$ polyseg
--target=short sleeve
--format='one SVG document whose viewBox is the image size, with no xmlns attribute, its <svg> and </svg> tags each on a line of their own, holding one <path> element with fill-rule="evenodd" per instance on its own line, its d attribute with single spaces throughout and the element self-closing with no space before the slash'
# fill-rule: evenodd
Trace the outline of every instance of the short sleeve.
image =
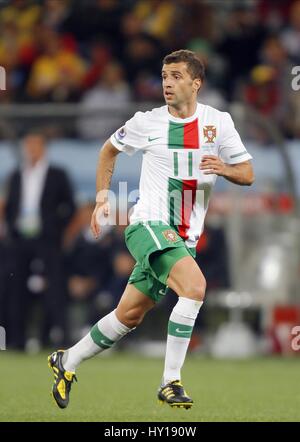
<svg viewBox="0 0 300 442">
<path fill-rule="evenodd" d="M 247 151 L 235 127 L 232 119 L 229 113 L 225 112 L 222 112 L 221 126 L 221 130 L 219 144 L 219 156 L 225 163 L 230 164 L 235 164 L 243 162 L 253 158 Z"/>
<path fill-rule="evenodd" d="M 143 150 L 147 144 L 147 139 L 144 128 L 144 117 L 143 119 L 144 113 L 138 111 L 132 118 L 125 123 L 125 125 L 120 128 L 114 133 L 111 135 L 110 140 L 113 145 L 119 150 L 129 155 L 132 155 L 139 150 Z"/>
</svg>

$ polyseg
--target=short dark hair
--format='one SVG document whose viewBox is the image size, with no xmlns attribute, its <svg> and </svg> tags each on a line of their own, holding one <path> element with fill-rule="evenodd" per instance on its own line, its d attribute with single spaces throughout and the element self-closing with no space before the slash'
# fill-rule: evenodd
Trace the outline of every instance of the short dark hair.
<svg viewBox="0 0 300 442">
<path fill-rule="evenodd" d="M 182 49 L 173 52 L 165 56 L 163 60 L 163 64 L 169 64 L 174 63 L 185 62 L 187 66 L 187 69 L 193 80 L 199 77 L 203 82 L 205 75 L 205 69 L 203 61 L 197 56 L 195 52 L 188 50 Z"/>
</svg>

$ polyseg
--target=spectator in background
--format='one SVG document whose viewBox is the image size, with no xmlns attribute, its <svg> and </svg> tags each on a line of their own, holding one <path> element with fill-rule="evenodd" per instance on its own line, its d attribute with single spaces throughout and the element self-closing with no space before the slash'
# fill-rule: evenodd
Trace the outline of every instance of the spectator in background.
<svg viewBox="0 0 300 442">
<path fill-rule="evenodd" d="M 207 41 L 211 44 L 213 44 L 220 27 L 216 21 L 217 13 L 216 9 L 209 3 L 213 2 L 200 2 L 197 0 L 177 0 L 176 5 L 176 12 L 173 25 L 166 40 L 171 48 L 177 49 L 177 48 L 186 46 L 187 42 L 199 38 Z"/>
<path fill-rule="evenodd" d="M 262 0 L 244 3 L 240 1 L 222 2 L 205 2 L 197 0 L 130 0 L 126 1 L 112 0 L 11 0 L 0 3 L 0 65 L 6 68 L 6 90 L 0 93 L 0 103 L 23 102 L 78 102 L 84 93 L 97 86 L 108 63 L 114 59 L 121 63 L 132 97 L 138 101 L 161 102 L 160 71 L 160 60 L 163 54 L 181 47 L 186 47 L 203 55 L 208 51 L 207 79 L 202 94 L 203 101 L 223 110 L 225 104 L 224 99 L 230 102 L 239 99 L 244 100 L 244 85 L 248 83 L 250 71 L 258 65 L 270 65 L 278 72 L 276 81 L 281 103 L 276 120 L 287 137 L 299 136 L 297 99 L 290 89 L 291 65 L 300 65 L 300 0 Z"/>
<path fill-rule="evenodd" d="M 0 27 L 6 20 L 12 21 L 15 23 L 18 30 L 22 34 L 27 34 L 31 35 L 33 26 L 39 20 L 41 13 L 41 6 L 34 2 L 26 0 L 10 0 L 9 5 L 0 10 Z"/>
<path fill-rule="evenodd" d="M 160 39 L 145 31 L 143 21 L 140 16 L 138 3 L 134 11 L 123 16 L 121 24 L 121 29 L 122 35 L 120 48 L 118 54 L 125 69 L 127 80 L 131 87 L 134 99 L 140 101 L 161 101 L 161 67 L 158 63 L 158 59 L 159 55 L 162 51 L 162 43 Z"/>
<path fill-rule="evenodd" d="M 256 3 L 256 9 L 261 21 L 266 24 L 267 28 L 271 31 L 278 31 L 286 21 L 287 21 L 291 4 L 296 0 L 284 0 L 286 1 L 278 0 L 261 0 Z"/>
<path fill-rule="evenodd" d="M 89 54 L 89 65 L 83 79 L 83 83 L 82 85 L 84 90 L 89 89 L 97 85 L 103 74 L 104 69 L 111 60 L 112 56 L 110 46 L 106 41 L 97 40 L 92 43 Z"/>
<path fill-rule="evenodd" d="M 224 92 L 226 92 L 229 100 L 233 99 L 236 88 L 240 82 L 258 62 L 260 49 L 264 40 L 266 32 L 262 24 L 257 21 L 257 17 L 254 8 L 248 5 L 241 5 L 233 10 L 226 22 L 226 28 L 221 41 L 218 46 L 219 54 L 224 57 L 227 63 L 227 74 L 224 78 Z"/>
<path fill-rule="evenodd" d="M 162 40 L 166 40 L 172 27 L 174 23 L 175 14 L 176 10 L 176 5 L 173 1 L 167 0 L 142 0 L 137 2 L 132 12 L 143 24 L 142 29 L 147 33 L 157 38 Z"/>
<path fill-rule="evenodd" d="M 97 85 L 83 95 L 81 106 L 83 116 L 79 119 L 78 126 L 80 135 L 84 138 L 91 139 L 98 139 L 106 136 L 117 128 L 122 120 L 122 114 L 120 117 L 120 109 L 126 110 L 127 106 L 130 101 L 130 92 L 129 87 L 124 78 L 124 72 L 122 66 L 116 62 L 112 61 L 104 67 L 103 73 Z M 103 103 L 107 106 L 104 114 L 99 112 L 103 107 Z M 118 114 L 114 113 L 117 109 Z"/>
<path fill-rule="evenodd" d="M 64 25 L 70 14 L 71 10 L 71 0 L 44 0 L 43 4 L 43 8 L 41 14 L 41 21 L 45 26 L 54 30 L 58 32 L 64 32 Z"/>
<path fill-rule="evenodd" d="M 65 21 L 63 28 L 65 32 L 71 32 L 76 38 L 76 39 L 84 44 L 88 44 L 94 40 L 95 36 L 103 38 L 105 41 L 109 41 L 113 49 L 116 50 L 120 44 L 120 24 L 123 14 L 130 9 L 130 2 L 115 0 L 94 0 L 88 2 L 85 0 L 72 5 L 71 12 Z"/>
<path fill-rule="evenodd" d="M 277 79 L 276 69 L 267 65 L 258 65 L 251 70 L 248 83 L 245 86 L 243 92 L 243 99 L 246 104 L 263 116 L 279 124 L 282 123 L 280 116 L 281 105 L 280 98 L 280 91 Z M 270 143 L 270 134 L 262 127 L 260 125 L 254 124 L 250 121 L 248 125 L 248 134 L 265 146 Z"/>
<path fill-rule="evenodd" d="M 150 77 L 154 80 L 160 80 L 161 76 L 161 67 L 160 60 L 163 49 L 161 41 L 155 37 L 143 31 L 142 27 L 143 23 L 134 14 L 130 13 L 124 16 L 121 24 L 122 34 L 121 45 L 119 55 L 125 70 L 127 80 L 132 86 L 135 93 L 136 83 L 140 78 L 141 75 Z"/>
<path fill-rule="evenodd" d="M 45 278 L 45 284 L 43 298 L 43 305 L 45 320 L 49 328 L 52 340 L 63 344 L 66 321 L 66 306 L 62 266 L 61 244 L 64 231 L 74 213 L 74 205 L 72 188 L 66 173 L 62 170 L 49 164 L 46 155 L 46 140 L 41 132 L 33 130 L 25 136 L 22 142 L 23 161 L 20 167 L 12 173 L 9 179 L 6 199 L 5 214 L 9 240 L 10 266 L 12 275 L 11 282 L 12 286 L 9 295 L 9 313 L 8 336 L 11 346 L 18 349 L 23 349 L 26 341 L 26 329 L 29 316 L 30 298 L 28 291 L 29 278 L 33 271 L 33 265 L 38 264 L 39 270 Z"/>
<path fill-rule="evenodd" d="M 298 0 L 290 6 L 289 20 L 289 26 L 282 32 L 281 37 L 281 41 L 289 56 L 291 61 L 295 64 L 300 64 L 300 0 Z"/>
<path fill-rule="evenodd" d="M 250 80 L 249 84 L 245 87 L 245 98 L 247 103 L 258 111 L 262 114 L 267 115 L 271 115 L 275 114 L 276 109 L 279 103 L 279 93 L 278 86 L 276 83 L 276 70 L 270 66 L 264 65 L 259 65 L 252 69 L 250 75 Z"/>
<path fill-rule="evenodd" d="M 77 100 L 80 94 L 81 86 L 86 70 L 86 66 L 84 61 L 76 52 L 76 43 L 73 37 L 66 37 L 64 38 L 49 28 L 42 27 L 40 35 L 41 39 L 42 53 L 33 64 L 27 86 L 28 97 L 38 101 L 53 101 L 57 102 L 64 101 L 72 101 Z"/>
<path fill-rule="evenodd" d="M 243 77 L 235 87 L 235 96 L 236 100 L 247 104 L 261 114 L 272 120 L 283 132 L 285 136 L 290 136 L 291 132 L 291 114 L 289 111 L 289 98 L 292 92 L 291 85 L 291 71 L 292 67 L 287 55 L 286 51 L 277 35 L 269 35 L 263 42 L 259 52 L 258 52 L 260 63 L 252 67 L 248 74 Z M 256 124 L 248 123 L 249 134 L 264 144 L 270 143 L 270 137 L 265 129 Z"/>
<path fill-rule="evenodd" d="M 37 46 L 34 37 L 34 31 L 36 15 L 35 12 L 27 24 L 28 16 L 23 25 L 23 20 L 18 20 L 13 11 L 7 12 L 12 8 L 5 8 L 0 15 L 0 65 L 6 69 L 7 85 L 7 89 L 6 94 L 0 93 L 0 100 L 3 101 L 3 98 L 8 99 L 11 101 L 24 99 L 24 89 L 28 76 L 29 70 L 37 55 Z"/>
<path fill-rule="evenodd" d="M 264 68 L 262 71 L 271 73 L 272 78 L 268 80 L 269 86 L 269 94 L 272 88 L 273 91 L 272 96 L 275 101 L 269 110 L 268 114 L 272 117 L 282 130 L 285 136 L 290 136 L 290 131 L 289 126 L 291 119 L 291 113 L 288 113 L 289 109 L 289 98 L 292 92 L 291 83 L 291 75 L 292 65 L 290 60 L 289 60 L 287 52 L 278 36 L 274 35 L 270 35 L 264 42 L 260 54 Z M 256 72 L 259 73 L 259 66 Z"/>
<path fill-rule="evenodd" d="M 290 79 L 292 64 L 288 57 L 287 52 L 282 43 L 277 35 L 272 35 L 266 38 L 261 49 L 260 56 L 262 63 L 271 67 L 275 70 L 276 74 L 276 80 L 281 92 L 281 99 L 284 100 L 284 97 L 290 89 L 290 85 L 291 79 Z"/>
</svg>

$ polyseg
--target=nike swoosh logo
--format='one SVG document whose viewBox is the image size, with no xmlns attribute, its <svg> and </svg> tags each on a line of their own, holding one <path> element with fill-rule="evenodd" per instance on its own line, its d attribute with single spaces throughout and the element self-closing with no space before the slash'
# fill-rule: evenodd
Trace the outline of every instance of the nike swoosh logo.
<svg viewBox="0 0 300 442">
<path fill-rule="evenodd" d="M 159 292 L 160 295 L 165 295 L 165 290 L 164 289 L 160 289 Z"/>
<path fill-rule="evenodd" d="M 106 341 L 102 340 L 101 339 L 100 344 L 107 346 L 109 346 L 109 345 Z"/>
<path fill-rule="evenodd" d="M 190 333 L 190 331 L 186 331 L 180 330 L 177 328 L 176 327 L 176 332 L 179 333 Z"/>
<path fill-rule="evenodd" d="M 163 137 L 157 137 L 151 138 L 149 135 L 148 138 L 148 142 L 151 142 L 161 138 Z"/>
</svg>

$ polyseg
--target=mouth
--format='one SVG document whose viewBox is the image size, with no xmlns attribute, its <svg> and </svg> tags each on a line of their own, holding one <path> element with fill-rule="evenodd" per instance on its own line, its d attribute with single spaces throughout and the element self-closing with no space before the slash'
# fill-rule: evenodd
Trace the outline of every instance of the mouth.
<svg viewBox="0 0 300 442">
<path fill-rule="evenodd" d="M 164 94 L 165 98 L 168 99 L 173 97 L 175 95 L 173 93 L 169 92 L 166 91 Z"/>
</svg>

